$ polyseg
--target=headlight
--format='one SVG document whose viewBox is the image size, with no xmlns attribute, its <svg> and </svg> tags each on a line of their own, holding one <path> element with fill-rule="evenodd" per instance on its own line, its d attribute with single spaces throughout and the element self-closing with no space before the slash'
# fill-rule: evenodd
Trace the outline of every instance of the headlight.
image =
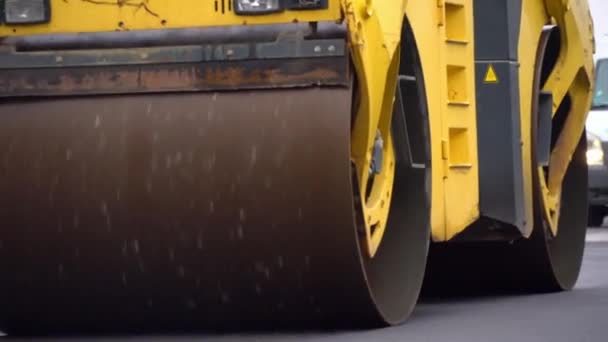
<svg viewBox="0 0 608 342">
<path fill-rule="evenodd" d="M 586 156 L 588 165 L 604 165 L 604 153 L 600 139 L 593 139 L 586 153 Z"/>
<path fill-rule="evenodd" d="M 275 12 L 282 10 L 280 4 L 280 0 L 234 0 L 235 2 L 234 8 L 237 14 L 249 14 L 249 15 L 270 13 Z"/>
<path fill-rule="evenodd" d="M 3 21 L 8 24 L 32 24 L 48 22 L 50 19 L 50 7 L 49 0 L 4 0 L 4 5 L 3 12 L 4 16 Z"/>
</svg>

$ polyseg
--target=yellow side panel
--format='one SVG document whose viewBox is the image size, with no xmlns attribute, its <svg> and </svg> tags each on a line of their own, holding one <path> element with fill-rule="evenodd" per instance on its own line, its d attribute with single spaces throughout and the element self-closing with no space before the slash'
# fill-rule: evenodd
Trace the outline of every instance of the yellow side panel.
<svg viewBox="0 0 608 342">
<path fill-rule="evenodd" d="M 423 66 L 429 112 L 432 150 L 432 238 L 436 241 L 446 241 L 462 231 L 479 217 L 479 199 L 478 184 L 474 57 L 472 0 L 438 0 L 436 1 L 409 1 L 406 8 L 406 14 L 412 24 Z"/>
<path fill-rule="evenodd" d="M 282 23 L 297 21 L 329 21 L 341 19 L 340 5 L 339 1 L 329 1 L 329 8 L 325 10 L 299 11 L 288 11 L 280 13 L 254 16 L 240 16 L 235 14 L 231 0 L 84 0 L 51 0 L 51 23 L 28 26 L 18 25 L 11 26 L 0 25 L 0 36 L 55 33 L 113 31 L 145 29 L 181 28 L 188 27 Z"/>
<path fill-rule="evenodd" d="M 449 240 L 479 218 L 479 197 L 476 114 L 474 51 L 473 0 L 438 0 L 441 18 L 440 29 L 441 42 L 439 50 L 442 59 L 441 65 L 442 81 L 441 86 L 442 124 L 442 155 L 444 166 L 445 209 L 445 231 L 444 240 Z"/>
</svg>

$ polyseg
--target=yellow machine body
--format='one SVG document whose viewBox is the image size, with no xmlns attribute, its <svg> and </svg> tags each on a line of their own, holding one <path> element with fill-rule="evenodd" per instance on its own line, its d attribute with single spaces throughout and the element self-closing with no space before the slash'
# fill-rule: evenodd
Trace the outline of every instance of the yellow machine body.
<svg viewBox="0 0 608 342">
<path fill-rule="evenodd" d="M 363 223 L 356 223 L 356 230 L 364 236 L 360 248 L 347 249 L 346 243 L 337 248 L 318 247 L 317 242 L 322 246 L 331 246 L 338 237 L 328 233 L 325 221 L 321 222 L 314 241 L 312 232 L 309 236 L 300 230 L 319 222 L 306 216 L 307 210 L 296 203 L 294 208 L 277 210 L 276 213 L 283 221 L 272 221 L 270 218 L 258 217 L 257 212 L 269 213 L 273 208 L 258 208 L 253 200 L 234 208 L 235 218 L 241 220 L 237 225 L 229 215 L 223 217 L 236 230 L 229 235 L 218 229 L 215 233 L 218 246 L 231 246 L 232 242 L 241 240 L 251 244 L 240 250 L 238 247 L 225 247 L 220 257 L 227 257 L 225 269 L 220 264 L 215 272 L 221 277 L 226 276 L 222 283 L 207 284 L 212 289 L 205 293 L 220 293 L 218 300 L 195 296 L 185 301 L 188 310 L 198 310 L 211 302 L 212 308 L 222 308 L 234 304 L 216 317 L 219 321 L 226 317 L 239 319 L 230 315 L 258 307 L 258 297 L 264 296 L 263 282 L 272 282 L 272 275 L 279 274 L 293 260 L 301 260 L 301 265 L 281 283 L 271 284 L 275 294 L 280 294 L 282 288 L 292 286 L 306 289 L 306 294 L 327 289 L 327 294 L 319 297 L 310 294 L 305 304 L 293 301 L 292 312 L 299 313 L 299 307 L 305 307 L 305 312 L 325 320 L 323 314 L 327 310 L 327 317 L 347 317 L 350 314 L 361 314 L 357 319 L 382 321 L 385 325 L 402 322 L 412 309 L 422 282 L 429 241 L 434 245 L 458 245 L 450 242 L 472 231 L 473 237 L 470 242 L 482 244 L 491 239 L 487 233 L 493 224 L 486 223 L 483 209 L 481 209 L 482 195 L 481 195 L 480 169 L 486 166 L 480 157 L 478 120 L 481 108 L 478 108 L 479 84 L 477 80 L 474 0 L 328 0 L 326 9 L 300 10 L 286 10 L 279 13 L 240 15 L 235 13 L 233 0 L 50 0 L 51 18 L 48 23 L 27 25 L 0 24 L 0 52 L 13 49 L 12 43 L 28 37 L 46 37 L 70 36 L 78 38 L 78 34 L 117 33 L 172 32 L 180 29 L 199 29 L 200 30 L 225 28 L 225 31 L 284 25 L 310 25 L 315 28 L 316 23 L 329 23 L 346 28 L 344 40 L 347 61 L 344 74 L 351 74 L 355 76 L 347 82 L 334 75 L 334 71 L 323 66 L 310 72 L 299 72 L 306 69 L 306 63 L 299 64 L 295 57 L 288 66 L 272 67 L 275 61 L 271 56 L 262 61 L 271 65 L 264 73 L 251 72 L 246 81 L 250 87 L 241 88 L 237 80 L 244 75 L 240 68 L 221 70 L 219 68 L 225 62 L 239 62 L 230 60 L 232 49 L 224 61 L 218 62 L 218 72 L 209 76 L 220 88 L 207 87 L 205 78 L 201 84 L 194 80 L 200 70 L 153 75 L 150 78 L 142 77 L 139 69 L 116 81 L 117 78 L 102 73 L 99 93 L 88 93 L 98 85 L 92 81 L 87 83 L 87 65 L 77 67 L 86 75 L 80 78 L 82 91 L 74 96 L 69 92 L 78 87 L 60 76 L 26 85 L 27 79 L 15 82 L 14 85 L 0 82 L 0 88 L 6 97 L 12 97 L 11 91 L 23 91 L 23 98 L 0 106 L 0 113 L 3 117 L 20 114 L 20 104 L 33 113 L 39 111 L 35 101 L 30 102 L 29 96 L 46 96 L 46 93 L 37 93 L 37 87 L 50 87 L 52 96 L 57 95 L 61 99 L 50 103 L 48 107 L 55 117 L 63 117 L 70 122 L 70 114 L 63 114 L 62 104 L 76 112 L 81 106 L 99 106 L 101 115 L 112 123 L 114 110 L 128 119 L 111 124 L 122 128 L 123 121 L 141 120 L 141 127 L 127 126 L 135 140 L 145 137 L 148 131 L 161 127 L 161 144 L 147 146 L 136 151 L 127 151 L 137 161 L 138 153 L 145 155 L 151 150 L 163 152 L 163 129 L 169 133 L 167 141 L 180 136 L 158 122 L 171 122 L 172 111 L 181 107 L 180 102 L 172 105 L 170 96 L 179 99 L 181 95 L 176 95 L 182 82 L 193 87 L 183 94 L 202 94 L 199 101 L 196 96 L 184 95 L 187 106 L 197 108 L 204 105 L 201 115 L 208 117 L 211 127 L 230 131 L 228 128 L 243 129 L 248 124 L 275 139 L 274 164 L 268 160 L 268 170 L 285 159 L 285 151 L 293 151 L 303 156 L 291 157 L 293 163 L 308 162 L 291 170 L 296 173 L 313 167 L 315 162 L 312 144 L 307 150 L 306 138 L 314 135 L 313 123 L 301 119 L 301 115 L 315 114 L 313 117 L 323 122 L 319 124 L 319 134 L 313 147 L 322 152 L 324 162 L 336 166 L 327 174 L 326 187 L 336 185 L 336 193 L 326 194 L 326 198 L 311 200 L 307 188 L 294 190 L 295 185 L 283 183 L 284 188 L 292 189 L 295 196 L 290 201 L 309 201 L 317 220 L 325 219 L 335 226 L 347 226 L 331 215 L 331 205 L 336 204 L 335 215 L 349 224 L 353 220 L 350 187 L 350 179 L 347 182 L 340 181 L 342 178 L 349 178 L 348 172 L 341 173 L 341 178 L 331 172 L 342 172 L 342 164 L 337 161 L 344 156 L 344 165 L 348 164 L 348 156 L 337 155 L 350 147 L 350 164 L 354 168 L 353 180 L 362 190 L 360 197 L 354 199 L 355 206 L 361 205 Z M 572 165 L 584 167 L 578 163 L 585 118 L 591 102 L 591 89 L 594 81 L 592 56 L 594 51 L 593 29 L 587 1 L 523 0 L 519 25 L 517 51 L 517 78 L 519 79 L 515 92 L 518 96 L 520 141 L 511 141 L 514 146 L 522 146 L 520 159 L 515 164 L 520 170 L 514 170 L 522 174 L 522 196 L 516 200 L 523 208 L 523 220 L 516 225 L 516 235 L 501 236 L 497 240 L 511 243 L 513 241 L 538 241 L 543 254 L 552 239 L 560 239 L 559 225 L 562 200 L 574 192 L 586 192 L 580 185 L 577 189 L 562 187 L 566 180 L 575 176 L 567 176 Z M 412 236 L 394 237 L 395 227 L 389 227 L 391 222 L 398 222 L 391 215 L 405 207 L 391 207 L 384 202 L 402 200 L 395 193 L 405 194 L 417 185 L 403 181 L 397 173 L 392 173 L 398 157 L 394 157 L 400 148 L 391 130 L 393 112 L 399 96 L 395 89 L 402 75 L 399 73 L 402 58 L 415 44 L 421 72 L 417 81 L 424 88 L 418 94 L 425 94 L 424 98 L 418 98 L 425 108 L 428 116 L 430 187 L 428 193 L 404 204 L 429 201 L 428 221 L 424 216 L 419 227 L 412 226 L 413 231 L 421 232 L 422 237 L 415 243 Z M 222 177 L 231 173 L 220 171 L 200 181 L 209 183 L 201 187 L 206 189 L 216 189 L 203 196 L 216 196 L 204 204 L 205 208 L 175 220 L 177 226 L 204 211 L 208 215 L 200 219 L 213 227 L 217 223 L 213 215 L 214 211 L 229 210 L 218 206 L 218 202 L 230 207 L 237 201 L 226 204 L 223 191 L 232 194 L 247 188 L 243 183 L 254 181 L 247 178 L 247 170 L 253 170 L 230 159 L 229 153 L 217 157 L 218 165 L 223 161 L 225 166 L 240 165 L 236 182 L 223 181 Z M 391 277 L 408 268 L 400 266 L 389 272 L 374 269 L 377 264 L 401 265 L 393 259 L 385 261 L 384 245 L 391 245 L 392 238 L 419 244 L 416 260 L 421 265 L 411 266 L 414 260 L 402 260 L 416 270 L 413 285 L 402 286 L 408 288 L 408 299 L 403 299 L 404 311 L 394 310 L 393 297 L 398 290 L 388 291 L 390 295 L 379 295 L 386 284 L 408 284 L 408 275 Z M 559 131 L 555 131 L 548 165 L 536 166 L 535 125 L 533 125 L 535 102 L 539 94 L 552 94 L 552 115 L 562 121 Z M 151 213 L 146 206 L 157 203 L 166 203 L 158 208 L 171 208 L 173 202 L 163 202 L 165 197 L 157 197 L 151 185 L 130 189 L 145 200 L 133 202 L 137 215 L 124 222 L 143 221 L 154 225 L 166 215 L 161 213 Z M 351 258 L 343 270 L 353 276 L 347 287 L 358 291 L 342 293 L 341 278 L 334 281 L 328 274 L 337 275 L 340 272 L 318 271 L 317 277 L 327 277 L 332 284 L 302 283 L 302 270 L 315 265 L 341 265 L 340 260 Z M 42 67 L 59 74 L 68 57 L 76 61 L 82 56 L 78 48 L 66 53 L 61 47 L 52 51 L 17 51 L 34 60 L 49 53 L 54 57 Z M 244 138 L 234 135 L 234 141 L 247 150 L 247 157 L 242 159 L 253 165 L 266 157 L 261 151 L 261 147 L 268 142 L 263 134 L 255 137 L 258 131 L 243 133 L 250 134 Z M 540 47 L 546 42 L 548 26 L 552 32 L 559 31 L 558 40 L 549 44 L 557 51 L 554 64 L 539 89 Z M 287 253 L 302 253 L 296 257 L 273 256 L 272 262 L 262 260 L 251 261 L 253 267 L 247 268 L 251 256 L 245 253 L 265 253 L 267 248 L 280 248 L 291 236 L 300 236 L 303 242 L 296 241 Z M 289 199 L 283 200 L 277 192 L 265 192 L 271 187 L 273 178 L 259 172 L 253 179 L 257 182 L 250 188 L 266 195 L 259 203 L 268 203 L 269 207 L 284 203 L 289 206 Z M 173 188 L 174 182 L 195 182 L 207 175 L 191 176 L 199 169 L 189 169 L 162 179 Z M 323 130 L 332 125 L 346 127 L 350 123 L 350 137 L 347 128 L 336 130 L 334 141 L 341 141 L 336 150 L 324 150 L 323 140 L 332 135 Z M 503 81 L 492 65 L 483 70 L 485 86 L 499 85 Z M 277 317 L 277 312 L 289 305 L 289 300 L 282 300 L 259 316 L 251 314 L 256 320 Z M 175 157 L 166 157 L 167 171 L 184 160 L 197 160 L 191 154 L 179 152 Z M 545 288 L 571 288 L 578 273 L 578 269 L 562 280 L 558 274 L 556 284 Z M 0 315 L 0 323 L 18 321 L 23 309 L 19 301 L 8 306 L 17 308 L 7 314 L 7 319 Z M 235 105 L 240 99 L 254 99 L 258 90 L 263 103 L 250 106 L 243 102 L 250 113 L 240 112 Z M 139 60 L 144 67 L 155 68 L 140 60 L 147 58 L 150 50 L 141 55 L 137 50 L 129 51 L 127 48 L 118 52 Z M 203 249 L 200 239 L 177 234 L 179 242 L 198 241 L 189 252 L 191 256 Z M 145 241 L 124 242 L 123 252 L 134 249 L 135 253 L 146 250 Z M 197 206 L 197 197 L 188 203 L 185 198 L 174 197 L 175 203 L 182 203 L 181 208 L 167 211 L 168 217 L 190 205 Z M 229 151 L 230 142 L 226 142 L 231 134 L 215 137 L 218 149 Z M 115 95 L 114 84 L 137 91 L 126 91 L 117 101 L 102 97 Z M 257 222 L 257 227 L 264 227 L 266 235 L 260 235 L 256 241 L 256 233 L 243 223 L 249 220 Z M 360 311 L 348 309 L 348 314 L 331 303 L 353 301 L 353 307 L 365 308 Z M 377 149 L 384 150 L 384 166 L 375 170 L 370 165 L 374 165 Z M 174 271 L 168 271 L 163 283 L 177 290 L 182 283 L 173 281 Z M 72 158 L 72 150 L 61 155 L 61 158 L 49 159 L 48 164 L 67 163 Z M 334 97 L 339 104 L 340 113 L 334 113 L 340 118 L 342 126 L 333 121 L 331 104 Z M 416 248 L 396 244 L 391 255 L 403 255 Z M 15 116 L 15 131 L 31 132 L 20 116 Z M 203 162 L 211 175 L 216 162 L 216 152 L 204 151 L 214 157 Z M 90 50 L 113 59 L 112 46 Z M 263 278 L 256 278 L 249 290 L 242 286 L 250 272 Z M 352 238 L 356 235 L 350 230 L 339 237 L 354 246 L 359 246 Z M 317 83 L 306 83 L 318 76 L 329 83 L 318 85 L 339 85 L 340 87 L 317 87 Z M 62 291 L 63 277 L 67 272 L 60 263 L 57 290 Z M 405 27 L 410 27 L 413 42 L 406 46 L 403 41 Z M 24 133 L 30 144 L 22 143 L 26 151 L 39 142 L 28 133 Z M 99 208 L 106 218 L 108 210 L 106 200 L 101 205 L 91 204 L 92 212 Z M 198 121 L 200 116 L 184 111 L 174 115 Z M 97 119 L 87 127 L 74 120 L 74 127 L 80 127 L 84 131 L 95 125 L 96 129 L 100 125 Z M 218 119 L 214 108 L 224 108 L 231 116 Z M 187 278 L 189 270 L 181 265 L 176 269 L 180 278 Z M 148 243 L 164 243 L 172 233 L 162 230 L 163 234 L 168 234 Z M 255 114 L 265 118 L 267 124 L 274 128 L 267 131 L 263 122 L 255 123 Z M 112 163 L 120 164 L 112 155 L 103 155 L 112 171 Z M 521 257 L 532 254 L 520 253 L 520 249 L 510 250 L 505 246 L 506 255 L 513 253 Z M 76 134 L 74 139 L 88 139 L 93 133 L 82 133 L 81 138 L 72 129 L 68 134 Z M 215 274 L 197 275 L 196 286 Z M 189 125 L 180 126 L 186 138 L 197 134 L 188 131 Z M 126 286 L 129 272 L 122 273 L 122 283 L 115 286 Z M 54 315 L 51 313 L 41 319 L 42 322 L 53 322 Z M 289 107 L 293 102 L 300 107 L 296 116 Z M 12 175 L 29 174 L 11 169 L 3 171 Z M 277 123 L 280 116 L 279 109 L 287 113 L 282 124 Z M 61 296 L 50 295 L 42 298 L 56 304 L 54 301 Z M 14 215 L 6 217 L 21 223 L 17 208 Z M 173 245 L 169 247 L 171 263 L 176 258 Z M 334 258 L 325 253 L 332 251 L 346 255 Z M 273 98 L 270 91 L 276 91 L 277 107 L 272 107 Z M 74 205 L 89 206 L 89 202 L 73 200 Z M 311 248 L 312 259 L 308 251 L 301 251 L 301 243 Z M 10 278 L 6 267 L 0 267 L 1 275 Z M 363 189 L 373 187 L 370 196 L 363 196 Z M 57 82 L 65 82 L 65 89 L 53 88 Z M 207 267 L 218 257 L 205 257 Z M 48 139 L 42 146 L 50 144 L 53 134 L 39 138 Z M 238 298 L 245 298 L 243 303 L 255 303 L 244 307 L 238 303 Z M 126 309 L 124 317 L 139 317 Z M 15 248 L 12 255 L 21 255 L 23 248 Z M 12 230 L 9 236 L 19 236 L 19 228 Z M 277 178 L 283 177 L 285 172 L 277 171 L 273 174 Z M 547 222 L 549 236 L 539 222 Z M 311 175 L 302 173 L 301 178 L 309 182 Z M 109 62 L 103 58 L 97 60 L 104 67 Z M 17 201 L 23 199 L 18 192 L 12 195 Z M 159 215 L 157 218 L 145 221 L 147 215 Z M 203 272 L 206 268 L 197 266 L 194 272 Z M 349 93 L 353 87 L 354 99 L 351 102 Z M 245 146 L 249 139 L 258 145 Z M 298 92 L 310 97 L 298 99 Z M 39 67 L 23 67 L 31 72 Z M 131 108 L 142 116 L 131 115 Z M 286 237 L 276 240 L 281 231 Z M 27 284 L 45 283 L 42 279 Z M 282 225 L 280 230 L 272 231 L 276 225 Z M 384 309 L 368 310 L 370 307 L 384 307 Z M 10 59 L 11 63 L 20 63 L 19 59 Z M 212 148 L 201 142 L 200 148 Z M 485 255 L 477 255 L 476 260 L 484 259 Z M 168 120 L 158 119 L 167 113 Z M 334 45 L 329 46 L 330 53 L 336 49 Z M 299 231 L 289 233 L 290 226 Z M 480 226 L 484 234 L 476 235 Z M 75 282 L 74 288 L 80 288 L 81 283 Z M 234 251 L 245 251 L 242 257 Z M 235 151 L 235 160 L 242 157 Z M 2 257 L 3 261 L 11 257 L 11 254 Z M 377 172 L 372 185 L 372 173 Z M 139 260 L 132 261 L 135 269 Z M 164 251 L 163 246 L 156 248 L 157 251 Z M 155 110 L 163 111 L 155 117 Z M 319 303 L 326 299 L 326 307 Z M 309 183 L 308 188 L 313 188 L 315 183 Z M 183 189 L 194 189 L 194 184 Z M 76 232 L 73 239 L 80 241 Z M 173 47 L 161 44 L 163 49 Z M 163 81 L 165 75 L 172 81 Z M 134 185 L 138 179 L 129 179 Z M 487 251 L 498 250 L 492 246 Z M 321 103 L 313 103 L 316 97 Z M 49 323 L 51 327 L 61 323 Z M 16 72 L 11 77 L 20 77 Z M 463 247 L 468 254 L 468 245 Z M 47 273 L 37 272 L 42 277 Z M 314 253 L 322 257 L 315 259 Z M 313 263 L 320 258 L 323 262 Z M 104 308 L 102 299 L 99 307 Z M 290 75 L 281 74 L 287 70 Z M 151 90 L 145 87 L 159 87 Z M 325 165 L 314 166 L 323 169 Z M 293 136 L 283 132 L 293 132 Z M 70 171 L 69 166 L 61 166 Z M 407 218 L 399 218 L 407 223 Z M 283 33 L 278 34 L 277 42 Z M 169 93 L 156 96 L 156 93 Z M 4 187 L 10 190 L 9 183 Z M 205 138 L 204 133 L 197 136 Z M 425 215 L 423 212 L 413 214 Z"/>
</svg>

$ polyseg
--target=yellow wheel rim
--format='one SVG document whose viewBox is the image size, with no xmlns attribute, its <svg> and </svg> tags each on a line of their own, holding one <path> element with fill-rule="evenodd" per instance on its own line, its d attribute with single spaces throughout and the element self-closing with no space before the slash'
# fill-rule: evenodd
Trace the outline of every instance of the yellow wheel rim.
<svg viewBox="0 0 608 342">
<path fill-rule="evenodd" d="M 547 225 L 552 236 L 556 236 L 559 221 L 559 217 L 561 200 L 561 188 L 554 190 L 549 189 L 546 179 L 547 171 L 542 167 L 538 167 L 537 172 L 538 172 L 539 184 L 541 195 L 541 204 L 542 206 L 541 211 Z"/>
<path fill-rule="evenodd" d="M 395 153 L 391 129 L 391 121 L 393 112 L 400 61 L 400 49 L 397 49 L 394 55 L 385 80 L 383 92 L 355 98 L 361 101 L 356 107 L 357 117 L 354 123 L 351 140 L 352 146 L 352 161 L 355 167 L 356 175 L 356 186 L 359 191 L 355 195 L 355 199 L 361 212 L 360 231 L 363 235 L 362 244 L 364 249 L 370 257 L 374 257 L 379 249 L 387 225 L 392 197 L 396 166 Z M 382 144 L 381 153 L 379 153 L 378 142 Z M 376 166 L 374 171 L 372 165 Z"/>
<path fill-rule="evenodd" d="M 363 225 L 365 237 L 364 242 L 364 247 L 367 251 L 370 257 L 373 257 L 377 252 L 382 240 L 388 219 L 394 181 L 395 169 L 395 155 L 392 137 L 390 132 L 386 132 L 383 148 L 382 152 L 383 156 L 381 166 L 381 171 L 376 174 L 371 174 L 372 154 L 371 150 L 361 165 L 357 165 L 357 178 L 360 190 L 358 196 L 359 201 L 363 217 Z"/>
</svg>

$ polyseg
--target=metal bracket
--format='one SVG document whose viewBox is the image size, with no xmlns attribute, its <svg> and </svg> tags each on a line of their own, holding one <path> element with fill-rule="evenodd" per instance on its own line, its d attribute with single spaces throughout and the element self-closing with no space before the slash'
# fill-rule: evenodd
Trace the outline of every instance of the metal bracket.
<svg viewBox="0 0 608 342">
<path fill-rule="evenodd" d="M 398 79 L 393 113 L 392 118 L 392 124 L 394 145 L 399 146 L 397 154 L 397 159 L 401 162 L 413 169 L 423 169 L 427 166 L 424 163 L 416 162 L 412 151 L 407 122 L 405 115 L 405 110 L 406 106 L 404 92 L 407 87 L 406 84 L 413 82 L 414 84 L 417 79 L 413 76 L 399 75 Z"/>
<path fill-rule="evenodd" d="M 552 120 L 553 109 L 552 105 L 553 101 L 553 97 L 551 92 L 542 91 L 539 96 L 538 119 L 538 130 L 537 143 L 537 160 L 540 165 L 545 166 L 549 165 L 551 150 Z"/>
</svg>

